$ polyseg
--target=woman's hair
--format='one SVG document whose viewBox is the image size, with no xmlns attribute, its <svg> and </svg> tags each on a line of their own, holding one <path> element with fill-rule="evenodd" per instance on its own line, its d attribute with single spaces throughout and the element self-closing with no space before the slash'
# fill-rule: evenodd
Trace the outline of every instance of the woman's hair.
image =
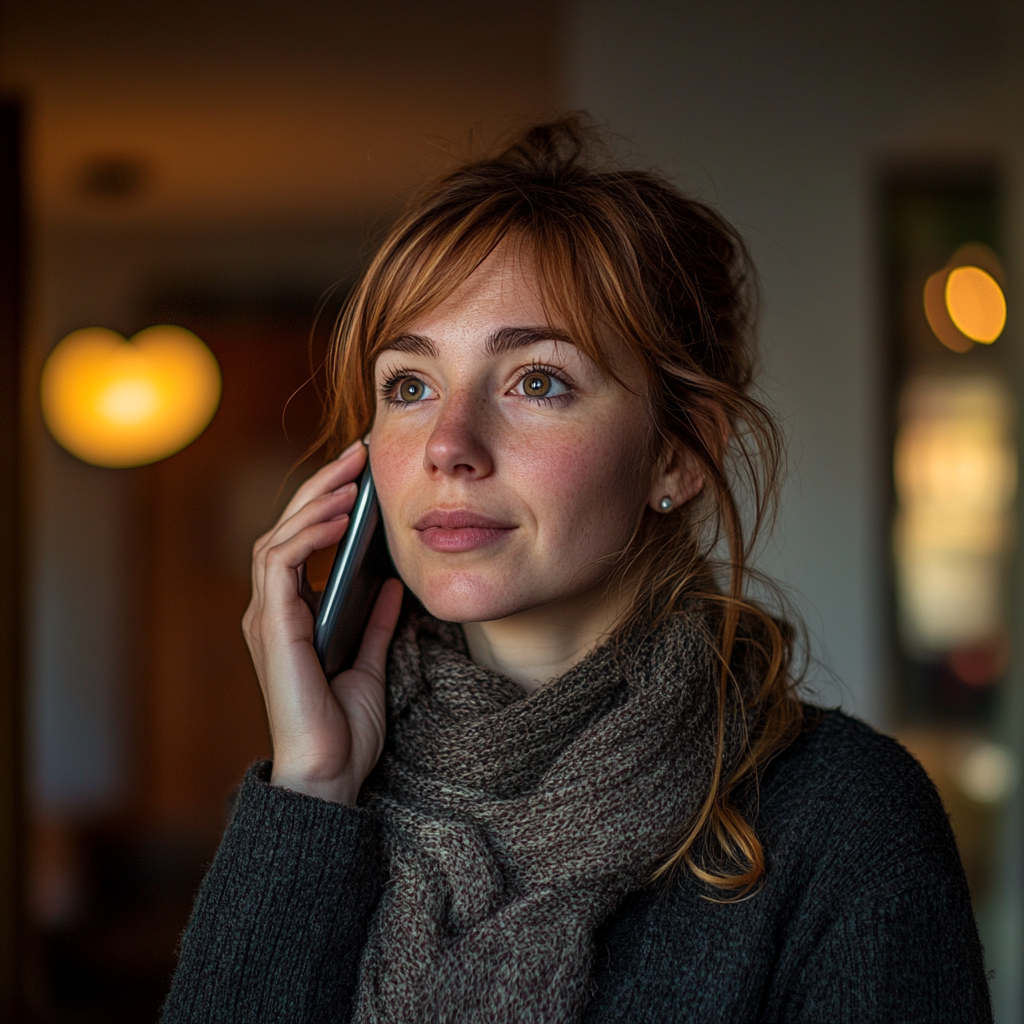
<svg viewBox="0 0 1024 1024">
<path fill-rule="evenodd" d="M 794 631 L 747 596 L 753 545 L 774 511 L 784 448 L 770 411 L 753 395 L 755 281 L 746 245 L 721 215 L 650 171 L 619 169 L 604 156 L 601 137 L 580 114 L 530 128 L 494 155 L 467 163 L 420 190 L 388 235 L 338 318 L 328 361 L 328 404 L 321 441 L 338 451 L 369 430 L 375 413 L 374 362 L 387 343 L 450 296 L 500 244 L 519 246 L 532 262 L 546 310 L 578 346 L 609 373 L 614 372 L 597 336 L 608 331 L 621 340 L 642 370 L 651 426 L 646 464 L 652 469 L 683 449 L 701 462 L 705 481 L 702 494 L 668 515 L 646 509 L 610 580 L 630 589 L 622 628 L 660 622 L 698 599 L 715 610 L 716 647 L 720 660 L 715 773 L 705 802 L 677 849 L 659 869 L 659 876 L 683 863 L 702 880 L 735 893 L 747 892 L 764 874 L 764 853 L 753 828 L 735 806 L 738 788 L 756 780 L 766 763 L 798 734 L 802 717 L 793 667 Z M 739 714 L 747 724 L 747 741 L 737 768 L 723 771 L 727 716 Z"/>
</svg>

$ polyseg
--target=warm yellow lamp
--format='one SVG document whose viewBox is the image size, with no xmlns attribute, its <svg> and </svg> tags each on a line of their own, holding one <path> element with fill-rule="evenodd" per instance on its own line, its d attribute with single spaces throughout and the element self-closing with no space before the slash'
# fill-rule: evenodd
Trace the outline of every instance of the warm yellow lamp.
<svg viewBox="0 0 1024 1024">
<path fill-rule="evenodd" d="M 42 411 L 49 430 L 58 443 L 83 461 L 106 467 L 132 467 L 158 461 L 180 450 L 201 434 L 219 406 L 222 379 L 215 356 L 197 336 L 181 327 L 163 325 L 147 328 L 126 341 L 119 333 L 102 328 L 86 328 L 72 332 L 57 345 L 44 365 L 41 383 Z"/>
</svg>

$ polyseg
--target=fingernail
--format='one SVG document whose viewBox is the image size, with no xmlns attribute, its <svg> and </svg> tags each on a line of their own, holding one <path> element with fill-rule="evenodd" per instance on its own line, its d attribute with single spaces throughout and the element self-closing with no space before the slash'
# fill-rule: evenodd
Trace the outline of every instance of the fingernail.
<svg viewBox="0 0 1024 1024">
<path fill-rule="evenodd" d="M 357 450 L 363 443 L 361 440 L 356 440 L 341 453 L 338 457 L 339 460 L 349 455 Z"/>
</svg>

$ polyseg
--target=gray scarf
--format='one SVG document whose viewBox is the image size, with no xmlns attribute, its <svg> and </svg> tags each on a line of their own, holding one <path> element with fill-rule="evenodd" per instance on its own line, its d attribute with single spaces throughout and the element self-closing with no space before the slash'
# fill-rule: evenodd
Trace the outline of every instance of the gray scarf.
<svg viewBox="0 0 1024 1024">
<path fill-rule="evenodd" d="M 366 790 L 382 819 L 390 874 L 364 950 L 353 1020 L 362 1024 L 456 1024 L 485 1021 L 500 1024 L 559 1024 L 579 1021 L 590 994 L 594 931 L 627 893 L 647 882 L 654 867 L 681 839 L 709 789 L 713 771 L 718 663 L 701 614 L 675 617 L 652 633 L 602 645 L 570 670 L 528 696 L 516 683 L 469 660 L 461 627 L 437 621 L 419 610 L 404 617 L 392 646 L 388 670 L 388 737 L 383 757 Z M 735 763 L 743 740 L 738 722 L 728 730 L 725 770 Z"/>
</svg>

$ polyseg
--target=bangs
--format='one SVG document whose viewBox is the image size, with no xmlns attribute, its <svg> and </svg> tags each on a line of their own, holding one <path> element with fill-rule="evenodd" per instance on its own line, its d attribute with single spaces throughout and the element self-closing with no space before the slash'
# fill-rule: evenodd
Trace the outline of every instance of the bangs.
<svg viewBox="0 0 1024 1024">
<path fill-rule="evenodd" d="M 446 223 L 428 222 L 399 240 L 368 273 L 367 305 L 373 309 L 362 335 L 364 364 L 370 371 L 381 351 L 420 317 L 430 314 L 452 296 L 490 256 L 503 248 L 532 269 L 548 325 L 567 332 L 576 346 L 621 385 L 628 388 L 616 371 L 600 336 L 602 327 L 622 337 L 621 326 L 607 302 L 607 278 L 615 275 L 601 273 L 602 265 L 610 270 L 610 255 L 597 253 L 578 236 L 583 225 L 553 222 L 519 196 L 520 204 L 502 211 L 473 210 L 473 215 Z"/>
</svg>

